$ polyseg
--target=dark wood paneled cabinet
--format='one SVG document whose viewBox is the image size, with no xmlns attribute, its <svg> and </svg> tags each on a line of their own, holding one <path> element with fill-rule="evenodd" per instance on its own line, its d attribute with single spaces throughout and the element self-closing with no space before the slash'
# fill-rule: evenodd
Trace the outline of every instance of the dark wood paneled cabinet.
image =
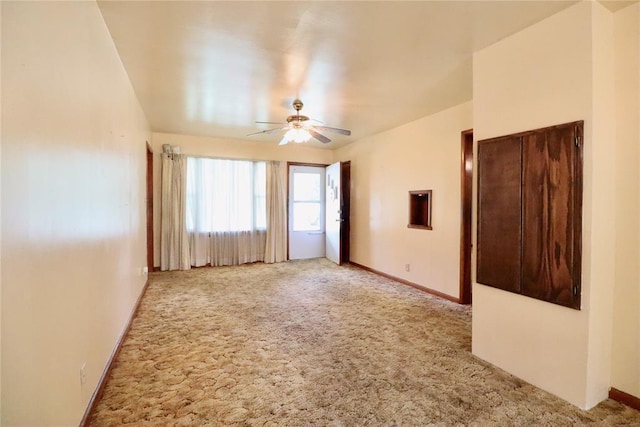
<svg viewBox="0 0 640 427">
<path fill-rule="evenodd" d="M 583 138 L 583 122 L 579 121 L 517 134 L 479 141 L 478 150 L 478 233 L 477 282 L 512 292 L 580 310 L 581 276 L 582 162 Z"/>
</svg>

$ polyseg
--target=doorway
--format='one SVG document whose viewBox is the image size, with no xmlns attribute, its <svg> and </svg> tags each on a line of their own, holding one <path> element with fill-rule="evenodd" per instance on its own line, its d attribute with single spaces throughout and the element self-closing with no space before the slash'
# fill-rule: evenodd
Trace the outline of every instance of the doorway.
<svg viewBox="0 0 640 427">
<path fill-rule="evenodd" d="M 460 258 L 460 281 L 459 302 L 462 304 L 472 304 L 472 291 L 471 262 L 473 246 L 472 245 L 472 200 L 473 178 L 473 129 L 466 130 L 461 133 L 461 223 Z"/>
<path fill-rule="evenodd" d="M 289 202 L 288 211 L 289 259 L 301 259 L 325 257 L 325 181 L 326 171 L 324 166 L 301 165 L 289 165 Z"/>
<path fill-rule="evenodd" d="M 338 162 L 329 166 L 321 165 L 289 163 L 288 213 L 288 259 L 299 259 L 324 257 L 339 265 L 350 261 L 350 254 L 350 161 Z"/>
</svg>

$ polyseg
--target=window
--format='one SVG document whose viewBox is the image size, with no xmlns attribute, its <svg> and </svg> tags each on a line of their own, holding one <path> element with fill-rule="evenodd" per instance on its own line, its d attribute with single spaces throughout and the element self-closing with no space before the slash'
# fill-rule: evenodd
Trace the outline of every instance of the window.
<svg viewBox="0 0 640 427">
<path fill-rule="evenodd" d="M 202 158 L 187 158 L 187 230 L 203 232 L 234 232 L 266 229 L 266 162 Z"/>
<path fill-rule="evenodd" d="M 322 229 L 321 218 L 321 196 L 320 181 L 321 175 L 316 173 L 311 173 L 295 172 L 293 177 L 294 181 L 293 208 L 293 231 L 319 231 Z"/>
</svg>

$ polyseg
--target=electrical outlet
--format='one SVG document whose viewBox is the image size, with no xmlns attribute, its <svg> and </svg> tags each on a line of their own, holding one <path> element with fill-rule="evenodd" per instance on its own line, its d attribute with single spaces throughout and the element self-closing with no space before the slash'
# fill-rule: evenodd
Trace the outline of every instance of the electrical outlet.
<svg viewBox="0 0 640 427">
<path fill-rule="evenodd" d="M 410 264 L 405 264 L 405 271 L 408 272 L 410 271 Z"/>
<path fill-rule="evenodd" d="M 148 266 L 147 268 L 146 266 L 142 268 L 142 275 L 146 277 L 147 275 L 148 277 Z"/>
<path fill-rule="evenodd" d="M 80 369 L 80 383 L 81 387 L 85 385 L 86 383 L 86 363 L 87 362 L 83 363 Z"/>
</svg>

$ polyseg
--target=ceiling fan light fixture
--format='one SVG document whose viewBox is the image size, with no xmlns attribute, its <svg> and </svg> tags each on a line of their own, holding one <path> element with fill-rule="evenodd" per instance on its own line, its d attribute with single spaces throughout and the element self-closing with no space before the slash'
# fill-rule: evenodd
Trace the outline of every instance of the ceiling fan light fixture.
<svg viewBox="0 0 640 427">
<path fill-rule="evenodd" d="M 270 129 L 265 130 L 248 134 L 247 136 L 262 134 L 270 134 L 286 130 L 286 132 L 278 145 L 285 145 L 290 142 L 301 143 L 307 142 L 313 138 L 324 144 L 331 142 L 331 139 L 320 133 L 326 131 L 333 132 L 348 136 L 351 135 L 351 131 L 346 129 L 333 128 L 328 126 L 312 124 L 309 117 L 299 114 L 304 104 L 298 99 L 293 101 L 293 106 L 296 111 L 295 115 L 287 116 L 286 123 L 264 122 L 255 122 L 258 123 L 265 123 L 280 124 L 284 125 L 283 127 Z M 316 120 L 314 122 L 323 123 Z"/>
<path fill-rule="evenodd" d="M 311 139 L 311 135 L 303 128 L 299 127 L 295 127 L 290 129 L 286 132 L 285 137 L 289 142 L 301 143 L 309 141 Z"/>
</svg>

